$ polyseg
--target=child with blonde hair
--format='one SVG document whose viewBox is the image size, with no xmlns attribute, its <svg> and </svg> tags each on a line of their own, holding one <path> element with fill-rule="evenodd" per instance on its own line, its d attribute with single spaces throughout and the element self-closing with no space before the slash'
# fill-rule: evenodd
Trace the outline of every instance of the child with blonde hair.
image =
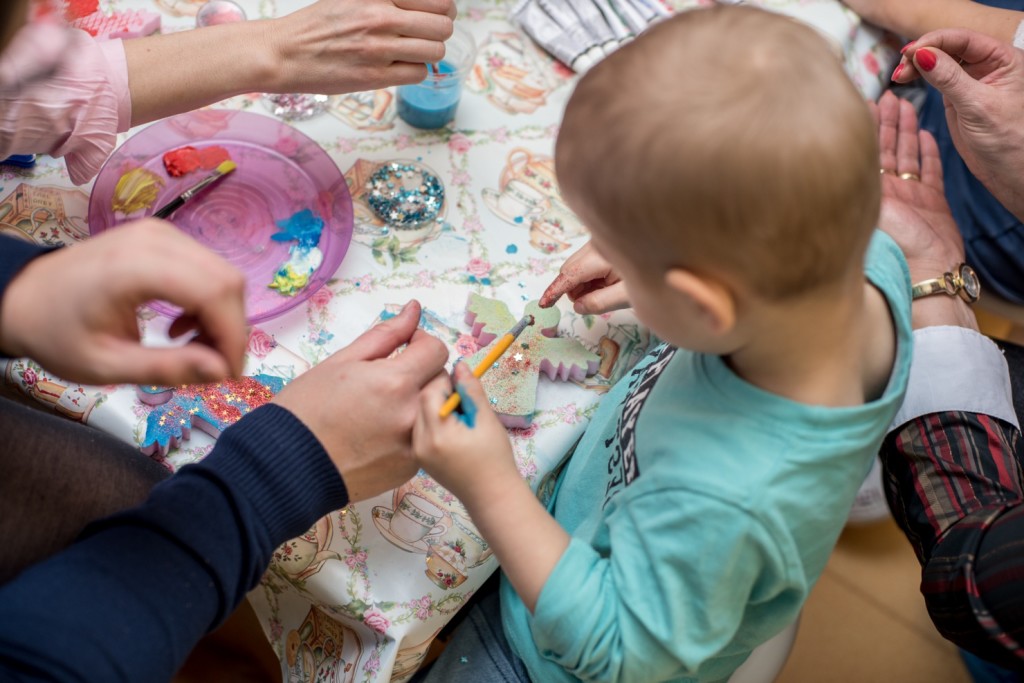
<svg viewBox="0 0 1024 683">
<path fill-rule="evenodd" d="M 474 427 L 437 416 L 448 389 L 442 379 L 424 388 L 413 446 L 421 466 L 460 499 L 502 563 L 501 597 L 482 601 L 463 623 L 427 681 L 725 681 L 755 648 L 794 621 L 826 562 L 906 387 L 911 352 L 910 281 L 901 252 L 889 238 L 874 230 L 880 203 L 877 134 L 869 109 L 826 42 L 813 29 L 779 15 L 737 5 L 685 12 L 656 26 L 600 63 L 581 79 L 568 105 L 556 148 L 556 170 L 564 197 L 592 231 L 591 242 L 567 264 L 543 300 L 548 305 L 565 292 L 585 311 L 627 302 L 663 343 L 607 394 L 547 500 L 540 503 L 519 476 L 507 436 L 470 371 L 460 363 L 454 379 L 481 410 Z"/>
</svg>

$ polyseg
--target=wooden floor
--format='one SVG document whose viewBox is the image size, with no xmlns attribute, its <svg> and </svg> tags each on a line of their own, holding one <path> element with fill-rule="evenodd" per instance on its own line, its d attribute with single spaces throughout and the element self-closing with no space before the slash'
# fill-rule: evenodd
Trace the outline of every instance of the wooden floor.
<svg viewBox="0 0 1024 683">
<path fill-rule="evenodd" d="M 971 683 L 954 645 L 940 637 L 931 624 L 918 589 L 920 569 L 910 546 L 893 521 L 887 520 L 865 526 L 847 528 L 841 537 L 827 567 L 804 608 L 795 644 L 786 665 L 776 683 Z"/>
</svg>

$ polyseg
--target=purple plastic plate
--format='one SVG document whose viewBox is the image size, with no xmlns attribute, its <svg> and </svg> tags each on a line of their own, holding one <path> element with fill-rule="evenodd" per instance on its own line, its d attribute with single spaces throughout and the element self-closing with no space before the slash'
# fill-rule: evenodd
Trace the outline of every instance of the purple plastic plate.
<svg viewBox="0 0 1024 683">
<path fill-rule="evenodd" d="M 207 175 L 202 169 L 175 179 L 164 171 L 163 153 L 189 145 L 199 149 L 216 145 L 225 148 L 239 167 L 178 209 L 169 219 L 180 229 L 236 265 L 247 276 L 246 311 L 250 324 L 268 320 L 301 304 L 326 283 L 338 269 L 350 244 L 353 227 L 353 207 L 346 181 L 334 161 L 315 141 L 279 120 L 249 112 L 220 110 L 202 110 L 160 121 L 139 132 L 117 149 L 99 172 L 89 201 L 89 226 L 94 235 L 124 222 L 149 215 Z M 324 260 L 303 289 L 288 297 L 268 287 L 279 267 L 288 259 L 291 242 L 275 242 L 269 237 L 280 230 L 276 224 L 307 208 L 312 210 L 325 221 L 319 245 Z M 124 173 L 141 166 L 166 181 L 152 207 L 129 216 L 114 212 L 111 205 L 115 186 Z M 149 304 L 156 311 L 174 318 L 181 310 L 160 301 Z"/>
</svg>

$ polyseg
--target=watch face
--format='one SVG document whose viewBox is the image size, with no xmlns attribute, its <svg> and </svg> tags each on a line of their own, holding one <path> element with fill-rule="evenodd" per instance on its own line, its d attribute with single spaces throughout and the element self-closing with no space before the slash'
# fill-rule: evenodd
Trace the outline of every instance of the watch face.
<svg viewBox="0 0 1024 683">
<path fill-rule="evenodd" d="M 963 291 L 966 295 L 969 301 L 974 301 L 979 298 L 981 289 L 980 282 L 974 270 L 968 265 L 962 264 L 959 269 L 959 274 L 963 284 Z"/>
</svg>

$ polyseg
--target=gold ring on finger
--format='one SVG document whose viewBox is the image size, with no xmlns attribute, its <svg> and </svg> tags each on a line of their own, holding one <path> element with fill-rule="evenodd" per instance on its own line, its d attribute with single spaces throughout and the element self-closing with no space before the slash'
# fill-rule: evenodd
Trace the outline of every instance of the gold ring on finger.
<svg viewBox="0 0 1024 683">
<path fill-rule="evenodd" d="M 899 174 L 899 178 L 905 180 L 920 181 L 920 177 L 918 174 L 909 172 L 904 172 Z"/>
<path fill-rule="evenodd" d="M 897 175 L 896 171 L 891 169 L 881 168 L 880 169 L 880 174 L 884 175 L 885 174 Z"/>
</svg>

